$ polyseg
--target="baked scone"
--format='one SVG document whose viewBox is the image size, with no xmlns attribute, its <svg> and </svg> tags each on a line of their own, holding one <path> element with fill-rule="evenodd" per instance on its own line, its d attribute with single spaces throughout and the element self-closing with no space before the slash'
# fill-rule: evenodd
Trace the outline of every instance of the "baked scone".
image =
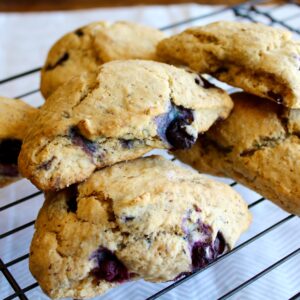
<svg viewBox="0 0 300 300">
<path fill-rule="evenodd" d="M 199 171 L 221 176 L 228 176 L 251 188 L 289 212 L 300 216 L 300 142 L 299 135 L 300 119 L 299 110 L 292 110 L 287 115 L 282 106 L 246 93 L 237 93 L 232 95 L 234 102 L 234 108 L 228 119 L 213 126 L 205 135 L 201 137 L 191 150 L 186 152 L 177 151 L 176 156 L 186 163 L 190 164 Z M 288 115 L 292 115 L 290 119 L 286 119 Z"/>
<path fill-rule="evenodd" d="M 70 79 L 74 76 L 86 71 L 93 72 L 97 70 L 101 64 L 114 60 L 129 59 L 137 59 L 156 60 L 156 46 L 159 41 L 164 38 L 164 34 L 160 31 L 156 29 L 131 22 L 120 21 L 115 23 L 101 22 L 95 22 L 68 34 L 64 36 L 54 44 L 49 53 L 41 73 L 41 92 L 45 98 L 48 98 L 53 91 L 59 86 Z"/>
<path fill-rule="evenodd" d="M 17 164 L 18 157 L 21 147 L 22 141 L 25 135 L 28 124 L 32 122 L 33 116 L 36 112 L 36 109 L 25 103 L 19 100 L 0 97 L 0 187 L 7 185 L 19 179 L 20 177 Z"/>
<path fill-rule="evenodd" d="M 148 281 L 157 282 L 173 280 L 203 267 L 220 255 L 233 247 L 241 234 L 248 228 L 251 218 L 246 204 L 232 188 L 222 183 L 214 181 L 196 172 L 182 168 L 159 156 L 154 156 L 125 162 L 97 171 L 83 183 L 58 192 L 46 193 L 46 199 L 35 224 L 36 231 L 31 245 L 30 256 L 30 270 L 45 292 L 52 298 L 72 297 L 81 299 L 104 293 L 109 289 L 125 281 L 143 278 Z"/>
<path fill-rule="evenodd" d="M 224 21 L 220 21 L 200 27 L 190 28 L 184 32 L 161 41 L 158 46 L 158 55 L 162 57 L 165 61 L 177 64 L 185 64 L 194 70 L 201 73 L 208 73 L 222 81 L 256 95 L 263 97 L 268 98 L 291 108 L 300 108 L 300 42 L 292 39 L 292 34 L 285 30 L 274 28 L 258 23 L 247 23 Z"/>
<path fill-rule="evenodd" d="M 104 167 L 120 161 L 137 158 L 154 148 L 188 148 L 195 142 L 198 134 L 207 130 L 217 119 L 227 117 L 232 107 L 232 102 L 228 94 L 222 90 L 208 85 L 196 74 L 158 62 L 135 60 L 109 62 L 101 66 L 97 75 L 85 74 L 73 79 L 56 90 L 40 110 L 38 118 L 30 129 L 22 147 L 19 159 L 20 172 L 42 190 L 60 189 L 88 178 L 95 169 Z"/>
</svg>

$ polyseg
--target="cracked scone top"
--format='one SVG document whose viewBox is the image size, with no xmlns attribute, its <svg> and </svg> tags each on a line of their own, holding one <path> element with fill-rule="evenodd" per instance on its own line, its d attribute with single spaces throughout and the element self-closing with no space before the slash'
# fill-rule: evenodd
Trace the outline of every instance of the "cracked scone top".
<svg viewBox="0 0 300 300">
<path fill-rule="evenodd" d="M 41 92 L 45 98 L 48 98 L 53 91 L 59 86 L 76 75 L 86 71 L 93 72 L 97 70 L 101 64 L 114 60 L 127 59 L 143 59 L 156 60 L 156 46 L 159 41 L 164 38 L 164 34 L 160 31 L 156 29 L 138 24 L 122 21 L 113 23 L 103 22 L 95 22 L 65 35 L 53 45 L 49 53 L 41 73 Z"/>
<path fill-rule="evenodd" d="M 22 141 L 26 133 L 27 127 L 30 122 L 32 122 L 33 116 L 36 112 L 36 109 L 20 100 L 6 98 L 4 97 L 0 97 L 0 188 L 15 181 L 20 178 L 17 163 L 18 157 L 21 147 Z"/>
<path fill-rule="evenodd" d="M 97 168 L 101 168 L 119 161 L 137 158 L 154 148 L 188 148 L 194 143 L 199 133 L 206 131 L 217 119 L 227 117 L 232 107 L 232 102 L 229 96 L 222 90 L 209 86 L 196 74 L 164 64 L 156 62 L 134 60 L 109 62 L 101 66 L 97 76 L 86 74 L 75 78 L 59 88 L 52 94 L 51 99 L 44 104 L 35 122 L 30 129 L 22 147 L 19 159 L 19 164 L 22 174 L 43 190 L 59 189 L 84 180 Z"/>
<path fill-rule="evenodd" d="M 61 298 L 65 297 L 82 298 L 91 297 L 105 292 L 109 289 L 125 281 L 143 278 L 148 281 L 157 282 L 173 280 L 205 266 L 219 255 L 232 248 L 242 233 L 248 228 L 251 218 L 246 204 L 232 188 L 222 183 L 216 182 L 196 172 L 179 167 L 162 157 L 153 156 L 125 162 L 97 171 L 85 182 L 58 192 L 46 194 L 46 199 L 35 224 L 36 231 L 31 245 L 30 256 L 30 270 L 46 293 L 53 298 Z"/>
<path fill-rule="evenodd" d="M 238 22 L 220 21 L 200 27 L 190 28 L 179 34 L 166 39 L 162 41 L 158 44 L 158 54 L 163 60 L 177 64 L 185 64 L 195 71 L 202 73 L 207 73 L 229 84 L 243 89 L 248 92 L 259 96 L 268 98 L 291 108 L 300 108 L 300 42 L 292 39 L 292 34 L 285 30 L 274 28 L 258 23 L 244 23 Z"/>
<path fill-rule="evenodd" d="M 246 93 L 237 93 L 231 95 L 234 102 L 234 108 L 229 118 L 213 127 L 187 152 L 178 151 L 174 154 L 184 162 L 190 164 L 199 171 L 221 176 L 228 176 L 251 188 L 289 212 L 300 215 L 300 144 L 299 140 L 300 126 L 300 115 L 299 110 L 286 110 L 282 106 Z"/>
</svg>

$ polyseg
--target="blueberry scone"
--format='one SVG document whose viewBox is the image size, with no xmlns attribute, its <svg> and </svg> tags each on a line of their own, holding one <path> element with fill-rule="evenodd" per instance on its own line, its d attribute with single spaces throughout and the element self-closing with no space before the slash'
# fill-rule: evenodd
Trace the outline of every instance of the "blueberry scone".
<svg viewBox="0 0 300 300">
<path fill-rule="evenodd" d="M 299 110 L 292 110 L 288 111 L 281 106 L 255 96 L 244 93 L 232 94 L 234 102 L 234 108 L 228 119 L 212 127 L 205 135 L 201 137 L 192 149 L 186 152 L 177 151 L 176 156 L 186 163 L 190 164 L 199 171 L 221 176 L 228 176 L 253 189 L 289 212 L 300 215 L 300 114 Z"/>
<path fill-rule="evenodd" d="M 54 44 L 49 53 L 41 74 L 41 91 L 44 97 L 48 98 L 53 91 L 59 86 L 74 76 L 83 72 L 93 72 L 97 70 L 101 64 L 112 60 L 129 59 L 137 59 L 156 60 L 156 46 L 159 41 L 164 38 L 164 34 L 160 31 L 156 29 L 138 24 L 127 22 L 118 22 L 114 23 L 102 22 L 95 22 L 79 29 L 64 36 Z"/>
<path fill-rule="evenodd" d="M 237 22 L 221 21 L 200 27 L 190 28 L 179 34 L 166 39 L 160 42 L 158 46 L 158 53 L 165 61 L 177 64 L 185 64 L 200 73 L 207 73 L 231 85 L 241 88 L 250 93 L 273 100 L 286 106 L 293 108 L 300 108 L 300 42 L 292 39 L 292 34 L 288 31 L 256 23 L 241 23 Z"/>
<path fill-rule="evenodd" d="M 188 148 L 196 141 L 198 134 L 207 130 L 217 119 L 227 117 L 232 107 L 232 102 L 229 96 L 224 91 L 207 84 L 196 74 L 158 62 L 135 60 L 110 62 L 101 66 L 97 75 L 85 74 L 74 78 L 56 90 L 40 110 L 37 120 L 30 129 L 22 147 L 19 159 L 19 163 L 22 174 L 43 190 L 61 189 L 72 184 L 86 179 L 95 169 L 104 167 L 120 161 L 137 158 L 154 148 Z"/>
<path fill-rule="evenodd" d="M 240 235 L 248 228 L 251 218 L 246 204 L 232 188 L 224 184 L 209 179 L 193 171 L 182 168 L 159 156 L 153 156 L 120 163 L 95 172 L 85 182 L 58 192 L 49 192 L 35 224 L 36 231 L 31 245 L 30 256 L 30 270 L 46 293 L 52 298 L 72 297 L 81 299 L 103 293 L 122 282 L 141 279 L 153 282 L 160 282 L 173 280 L 203 267 L 234 246 Z"/>
<path fill-rule="evenodd" d="M 32 122 L 33 115 L 36 113 L 36 109 L 25 103 L 19 100 L 0 97 L 0 188 L 19 179 L 19 175 L 17 163 L 22 141 L 25 135 L 26 130 L 29 123 Z"/>
</svg>

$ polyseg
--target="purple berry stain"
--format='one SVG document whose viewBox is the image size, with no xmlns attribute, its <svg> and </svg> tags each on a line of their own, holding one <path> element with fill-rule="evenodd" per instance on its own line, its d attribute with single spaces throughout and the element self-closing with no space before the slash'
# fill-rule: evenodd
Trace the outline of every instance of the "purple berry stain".
<svg viewBox="0 0 300 300">
<path fill-rule="evenodd" d="M 186 131 L 186 127 L 191 124 L 194 120 L 193 112 L 191 109 L 187 109 L 182 106 L 178 106 L 171 102 L 171 107 L 169 111 L 165 114 L 163 114 L 157 117 L 156 120 L 158 134 L 163 141 L 169 144 L 176 149 L 187 149 L 191 147 L 196 141 L 196 137 L 192 136 Z"/>
<path fill-rule="evenodd" d="M 95 261 L 96 267 L 92 269 L 91 274 L 99 280 L 105 280 L 109 282 L 117 282 L 122 283 L 130 278 L 130 274 L 127 269 L 122 262 L 118 259 L 116 255 L 108 249 L 104 247 L 99 247 L 97 251 L 93 254 L 91 258 Z"/>
<path fill-rule="evenodd" d="M 212 236 L 213 230 L 209 225 L 205 224 L 199 219 L 196 223 L 192 221 L 190 217 L 193 210 L 189 210 L 186 217 L 183 220 L 183 229 L 186 234 L 186 238 L 190 246 L 191 255 L 192 261 L 192 272 L 196 271 L 204 267 L 214 260 L 220 255 L 224 253 L 227 248 L 226 242 L 221 232 L 218 232 L 216 237 L 214 241 Z"/>
<path fill-rule="evenodd" d="M 69 135 L 71 139 L 73 144 L 78 146 L 82 148 L 83 150 L 83 151 L 92 156 L 97 150 L 98 149 L 98 145 L 94 142 L 91 141 L 87 139 L 82 135 L 81 135 L 79 131 L 76 127 L 72 127 L 69 132 Z"/>
<path fill-rule="evenodd" d="M 219 231 L 214 242 L 211 241 L 211 237 L 208 241 L 203 242 L 201 241 L 195 242 L 192 248 L 192 261 L 193 271 L 199 270 L 200 269 L 204 267 L 211 262 L 216 259 L 219 255 L 223 253 L 226 247 L 225 241 L 223 236 Z"/>
</svg>

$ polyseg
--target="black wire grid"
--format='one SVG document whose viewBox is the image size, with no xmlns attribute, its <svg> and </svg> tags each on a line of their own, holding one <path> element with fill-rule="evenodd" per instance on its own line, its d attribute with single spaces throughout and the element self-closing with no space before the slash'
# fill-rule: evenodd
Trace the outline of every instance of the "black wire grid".
<svg viewBox="0 0 300 300">
<path fill-rule="evenodd" d="M 263 22 L 269 25 L 285 28 L 293 32 L 296 36 L 300 36 L 300 30 L 290 24 L 293 19 L 300 18 L 300 6 L 294 1 L 287 1 L 285 3 L 269 6 L 259 6 L 265 1 L 250 1 L 243 4 L 221 8 L 213 12 L 204 14 L 193 18 L 165 26 L 161 30 L 167 30 L 179 28 L 182 26 L 188 26 L 195 25 L 196 22 L 209 20 L 212 17 L 216 17 L 221 20 L 225 13 L 231 13 L 234 18 L 238 20 L 245 20 L 253 22 Z M 151 300 L 159 297 L 207 269 L 212 267 L 225 259 L 278 228 L 292 219 L 297 217 L 293 215 L 289 215 L 273 224 L 239 245 L 229 252 L 221 256 L 204 268 L 173 283 L 146 299 Z M 38 283 L 34 283 L 22 288 L 20 286 L 8 268 L 28 259 L 29 254 L 26 254 L 4 263 L 0 256 L 0 270 L 14 291 L 11 295 L 7 296 L 4 300 L 19 298 L 23 300 L 28 300 L 26 293 L 38 287 Z M 226 299 L 236 294 L 259 279 L 296 256 L 300 254 L 300 247 L 290 253 L 247 280 L 243 282 L 219 298 L 220 299 Z M 42 192 L 38 191 L 32 194 L 0 207 L 0 212 L 7 210 L 20 204 L 38 197 Z M 0 85 L 13 81 L 17 79 L 21 79 L 40 71 L 40 68 L 37 68 L 0 80 Z M 29 227 L 34 226 L 34 220 L 1 234 L 0 235 L 0 240 L 13 235 Z M 291 7 L 293 5 L 292 14 L 284 17 L 276 17 L 276 12 L 288 3 Z M 24 98 L 28 96 L 40 92 L 37 88 L 17 96 L 16 98 Z M 260 198 L 248 205 L 250 210 L 261 203 L 266 199 Z M 299 292 L 290 298 L 290 300 L 300 299 L 300 287 Z M 234 182 L 230 186 L 234 186 L 238 184 Z"/>
</svg>

